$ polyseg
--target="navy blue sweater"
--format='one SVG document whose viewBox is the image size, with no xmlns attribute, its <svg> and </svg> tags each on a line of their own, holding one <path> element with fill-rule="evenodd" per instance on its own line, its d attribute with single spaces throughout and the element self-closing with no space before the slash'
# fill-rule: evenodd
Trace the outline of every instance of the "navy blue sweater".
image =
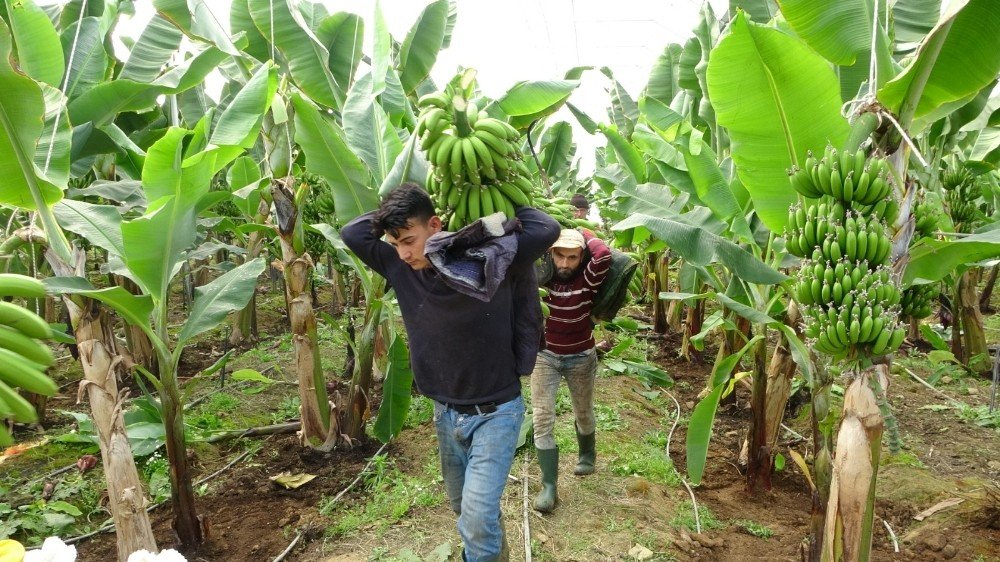
<svg viewBox="0 0 1000 562">
<path fill-rule="evenodd" d="M 344 226 L 340 233 L 344 242 L 361 260 L 387 280 L 395 290 L 409 341 L 411 366 L 418 391 L 439 402 L 465 405 L 507 401 L 520 395 L 519 375 L 524 375 L 524 357 L 533 359 L 538 347 L 538 326 L 532 326 L 534 313 L 517 308 L 527 305 L 538 307 L 537 286 L 533 281 L 533 263 L 555 242 L 560 232 L 560 225 L 545 213 L 529 207 L 521 207 L 516 213 L 523 229 L 518 234 L 517 254 L 506 276 L 490 302 L 483 302 L 447 287 L 432 268 L 414 270 L 401 260 L 392 246 L 374 236 L 371 226 L 372 214 L 362 215 Z"/>
</svg>

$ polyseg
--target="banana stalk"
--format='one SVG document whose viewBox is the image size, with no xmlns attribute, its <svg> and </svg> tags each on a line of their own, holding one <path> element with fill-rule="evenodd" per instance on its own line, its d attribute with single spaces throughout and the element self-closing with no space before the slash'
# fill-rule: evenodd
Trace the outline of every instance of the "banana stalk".
<svg viewBox="0 0 1000 562">
<path fill-rule="evenodd" d="M 976 364 L 969 364 L 973 358 L 984 355 L 988 357 L 983 320 L 976 288 L 978 284 L 978 269 L 969 269 L 963 273 L 956 284 L 953 302 L 952 352 L 960 362 L 970 368 L 985 372 L 989 367 L 989 361 L 980 361 Z"/>
<path fill-rule="evenodd" d="M 855 375 L 845 393 L 844 415 L 838 437 L 825 524 L 821 562 L 868 562 L 870 555 L 877 474 L 881 452 L 883 421 L 877 397 L 888 384 L 889 365 L 880 364 Z"/>
</svg>

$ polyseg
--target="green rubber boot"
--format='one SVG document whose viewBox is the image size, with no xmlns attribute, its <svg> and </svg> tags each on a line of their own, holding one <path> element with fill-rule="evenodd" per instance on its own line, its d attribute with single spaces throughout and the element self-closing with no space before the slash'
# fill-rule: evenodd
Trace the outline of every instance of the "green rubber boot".
<svg viewBox="0 0 1000 562">
<path fill-rule="evenodd" d="M 558 472 L 558 448 L 548 449 L 536 449 L 536 454 L 541 468 L 542 478 L 542 487 L 534 502 L 534 509 L 544 513 L 552 512 L 558 501 L 556 488 Z"/>
<path fill-rule="evenodd" d="M 579 448 L 578 462 L 574 470 L 574 475 L 588 475 L 595 473 L 596 450 L 595 437 L 596 431 L 588 435 L 581 434 L 577 428 L 577 437 Z"/>
</svg>

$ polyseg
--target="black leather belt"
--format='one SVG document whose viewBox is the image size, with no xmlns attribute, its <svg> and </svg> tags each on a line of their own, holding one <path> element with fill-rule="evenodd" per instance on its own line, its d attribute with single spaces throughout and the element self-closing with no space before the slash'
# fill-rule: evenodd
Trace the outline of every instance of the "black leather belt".
<svg viewBox="0 0 1000 562">
<path fill-rule="evenodd" d="M 493 413 L 497 411 L 499 405 L 495 402 L 487 402 L 489 403 L 464 405 L 452 404 L 445 404 L 447 408 L 451 409 L 461 414 L 468 415 L 480 415 Z"/>
</svg>

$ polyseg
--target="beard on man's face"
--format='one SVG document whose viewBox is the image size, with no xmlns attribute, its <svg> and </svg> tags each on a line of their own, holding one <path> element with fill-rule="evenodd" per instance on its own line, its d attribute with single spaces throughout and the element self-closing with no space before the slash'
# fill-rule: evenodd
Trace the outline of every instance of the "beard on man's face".
<svg viewBox="0 0 1000 562">
<path fill-rule="evenodd" d="M 554 276 L 561 281 L 569 281 L 575 276 L 579 269 L 579 267 L 575 268 L 556 268 Z"/>
</svg>

